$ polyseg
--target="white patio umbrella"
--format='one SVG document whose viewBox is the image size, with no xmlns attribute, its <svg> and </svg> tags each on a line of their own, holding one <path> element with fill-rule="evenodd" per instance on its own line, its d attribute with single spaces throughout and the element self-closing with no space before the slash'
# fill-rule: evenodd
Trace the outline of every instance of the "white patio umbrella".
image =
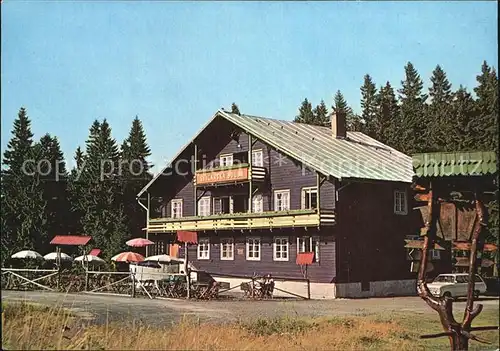
<svg viewBox="0 0 500 351">
<path fill-rule="evenodd" d="M 46 260 L 49 261 L 54 261 L 58 259 L 58 253 L 56 252 L 52 252 L 42 257 Z M 67 254 L 61 252 L 60 255 L 61 262 L 62 261 L 71 261 L 73 260 L 72 257 Z"/>
<path fill-rule="evenodd" d="M 145 260 L 146 261 L 167 262 L 165 263 L 168 263 L 173 261 L 176 262 L 183 262 L 183 259 L 180 259 L 175 257 L 169 256 L 171 255 L 161 254 L 163 255 L 158 255 L 146 257 Z"/>
<path fill-rule="evenodd" d="M 43 259 L 42 255 L 35 251 L 31 250 L 22 250 L 12 255 L 11 258 L 20 259 Z"/>
<path fill-rule="evenodd" d="M 83 255 L 75 258 L 74 261 L 79 261 L 83 262 L 85 261 L 89 263 L 105 263 L 105 262 L 102 258 L 92 255 Z"/>
</svg>

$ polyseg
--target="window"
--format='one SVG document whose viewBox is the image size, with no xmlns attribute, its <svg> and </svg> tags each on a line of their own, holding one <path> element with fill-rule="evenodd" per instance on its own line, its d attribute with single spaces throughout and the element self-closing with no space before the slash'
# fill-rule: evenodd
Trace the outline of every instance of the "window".
<svg viewBox="0 0 500 351">
<path fill-rule="evenodd" d="M 316 209 L 317 207 L 317 187 L 312 187 L 310 188 L 303 188 L 302 191 L 302 209 Z"/>
<path fill-rule="evenodd" d="M 297 253 L 312 252 L 314 252 L 314 262 L 319 262 L 319 246 L 320 241 L 318 237 L 314 237 L 307 236 L 303 237 L 298 237 L 297 240 Z"/>
<path fill-rule="evenodd" d="M 153 244 L 154 245 L 149 246 L 149 253 L 150 255 L 154 255 L 169 254 L 169 250 L 170 246 L 169 243 L 168 243 L 164 241 L 158 241 Z"/>
<path fill-rule="evenodd" d="M 256 150 L 252 151 L 252 166 L 263 167 L 263 151 L 261 150 Z"/>
<path fill-rule="evenodd" d="M 214 202 L 213 209 L 214 214 L 224 214 L 233 213 L 233 202 L 231 197 L 218 197 L 214 198 Z"/>
<path fill-rule="evenodd" d="M 221 238 L 220 248 L 221 254 L 220 259 L 223 260 L 234 260 L 234 242 L 233 238 L 223 238 L 222 240 Z"/>
<path fill-rule="evenodd" d="M 273 249 L 273 257 L 274 261 L 288 261 L 289 259 L 289 241 L 288 237 L 276 237 L 274 238 Z"/>
<path fill-rule="evenodd" d="M 260 238 L 254 237 L 248 237 L 246 243 L 246 259 L 249 260 L 260 260 L 261 242 Z"/>
<path fill-rule="evenodd" d="M 429 255 L 431 260 L 436 260 L 440 259 L 440 250 L 432 249 L 430 250 L 429 251 Z"/>
<path fill-rule="evenodd" d="M 400 191 L 396 190 L 394 193 L 394 213 L 397 214 L 402 215 L 406 215 L 407 213 L 407 203 L 406 192 L 404 191 Z"/>
<path fill-rule="evenodd" d="M 198 215 L 201 216 L 209 216 L 211 213 L 211 200 L 210 196 L 205 196 L 207 197 L 203 197 L 198 200 Z"/>
<path fill-rule="evenodd" d="M 220 155 L 220 167 L 225 167 L 234 165 L 233 164 L 233 154 L 227 154 L 225 155 Z"/>
<path fill-rule="evenodd" d="M 260 213 L 263 212 L 263 196 L 260 194 L 256 194 L 258 195 L 253 196 L 252 201 L 252 212 L 256 213 Z"/>
<path fill-rule="evenodd" d="M 274 210 L 277 211 L 284 211 L 289 210 L 290 195 L 290 191 L 288 190 L 280 190 L 274 192 Z"/>
<path fill-rule="evenodd" d="M 208 260 L 210 257 L 210 243 L 208 238 L 202 238 L 204 239 L 199 239 L 198 243 L 197 252 L 197 258 L 200 260 Z"/>
<path fill-rule="evenodd" d="M 476 274 L 474 278 L 474 282 L 479 283 L 477 282 L 483 283 L 484 283 L 484 282 L 480 276 Z"/>
<path fill-rule="evenodd" d="M 182 199 L 175 199 L 171 201 L 171 217 L 174 218 L 178 218 L 182 217 L 182 212 L 183 203 Z"/>
</svg>

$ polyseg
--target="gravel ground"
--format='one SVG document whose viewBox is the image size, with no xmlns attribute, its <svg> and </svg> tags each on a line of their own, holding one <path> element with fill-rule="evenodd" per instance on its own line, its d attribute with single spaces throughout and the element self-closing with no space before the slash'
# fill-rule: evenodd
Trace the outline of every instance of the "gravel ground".
<svg viewBox="0 0 500 351">
<path fill-rule="evenodd" d="M 436 314 L 418 297 L 373 298 L 365 299 L 308 300 L 267 300 L 263 301 L 239 300 L 189 301 L 184 300 L 132 298 L 120 296 L 85 294 L 71 294 L 37 291 L 2 291 L 2 301 L 27 301 L 50 306 L 60 306 L 71 309 L 75 313 L 96 323 L 104 323 L 108 321 L 119 321 L 142 322 L 153 325 L 168 324 L 178 321 L 184 316 L 190 316 L 198 318 L 202 321 L 223 322 L 252 319 L 260 317 L 297 316 L 311 317 L 326 316 L 337 316 L 358 314 L 388 314 L 402 312 L 412 312 L 418 314 Z M 499 310 L 499 302 L 498 297 L 481 299 L 485 310 Z M 461 301 L 454 304 L 455 311 L 463 311 L 465 303 Z"/>
</svg>

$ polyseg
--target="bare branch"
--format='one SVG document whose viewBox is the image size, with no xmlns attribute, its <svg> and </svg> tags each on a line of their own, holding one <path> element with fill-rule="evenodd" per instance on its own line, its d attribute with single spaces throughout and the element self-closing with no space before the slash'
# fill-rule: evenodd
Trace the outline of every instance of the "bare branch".
<svg viewBox="0 0 500 351">
<path fill-rule="evenodd" d="M 461 335 L 465 336 L 467 339 L 471 339 L 477 341 L 481 343 L 487 344 L 491 344 L 492 343 L 484 339 L 482 339 L 467 331 L 462 329 L 461 331 Z"/>
</svg>

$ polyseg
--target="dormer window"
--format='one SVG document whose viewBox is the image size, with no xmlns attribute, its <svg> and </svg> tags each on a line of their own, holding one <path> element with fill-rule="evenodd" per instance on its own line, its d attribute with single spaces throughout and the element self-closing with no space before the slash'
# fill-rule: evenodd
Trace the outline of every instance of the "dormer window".
<svg viewBox="0 0 500 351">
<path fill-rule="evenodd" d="M 252 166 L 263 167 L 263 151 L 261 150 L 256 150 L 252 151 Z"/>
<path fill-rule="evenodd" d="M 225 155 L 220 155 L 220 162 L 219 160 L 220 167 L 225 167 L 232 166 L 233 164 L 233 154 L 223 154 Z"/>
<path fill-rule="evenodd" d="M 173 199 L 171 202 L 171 217 L 174 218 L 181 218 L 183 215 L 183 203 L 182 199 Z"/>
</svg>

